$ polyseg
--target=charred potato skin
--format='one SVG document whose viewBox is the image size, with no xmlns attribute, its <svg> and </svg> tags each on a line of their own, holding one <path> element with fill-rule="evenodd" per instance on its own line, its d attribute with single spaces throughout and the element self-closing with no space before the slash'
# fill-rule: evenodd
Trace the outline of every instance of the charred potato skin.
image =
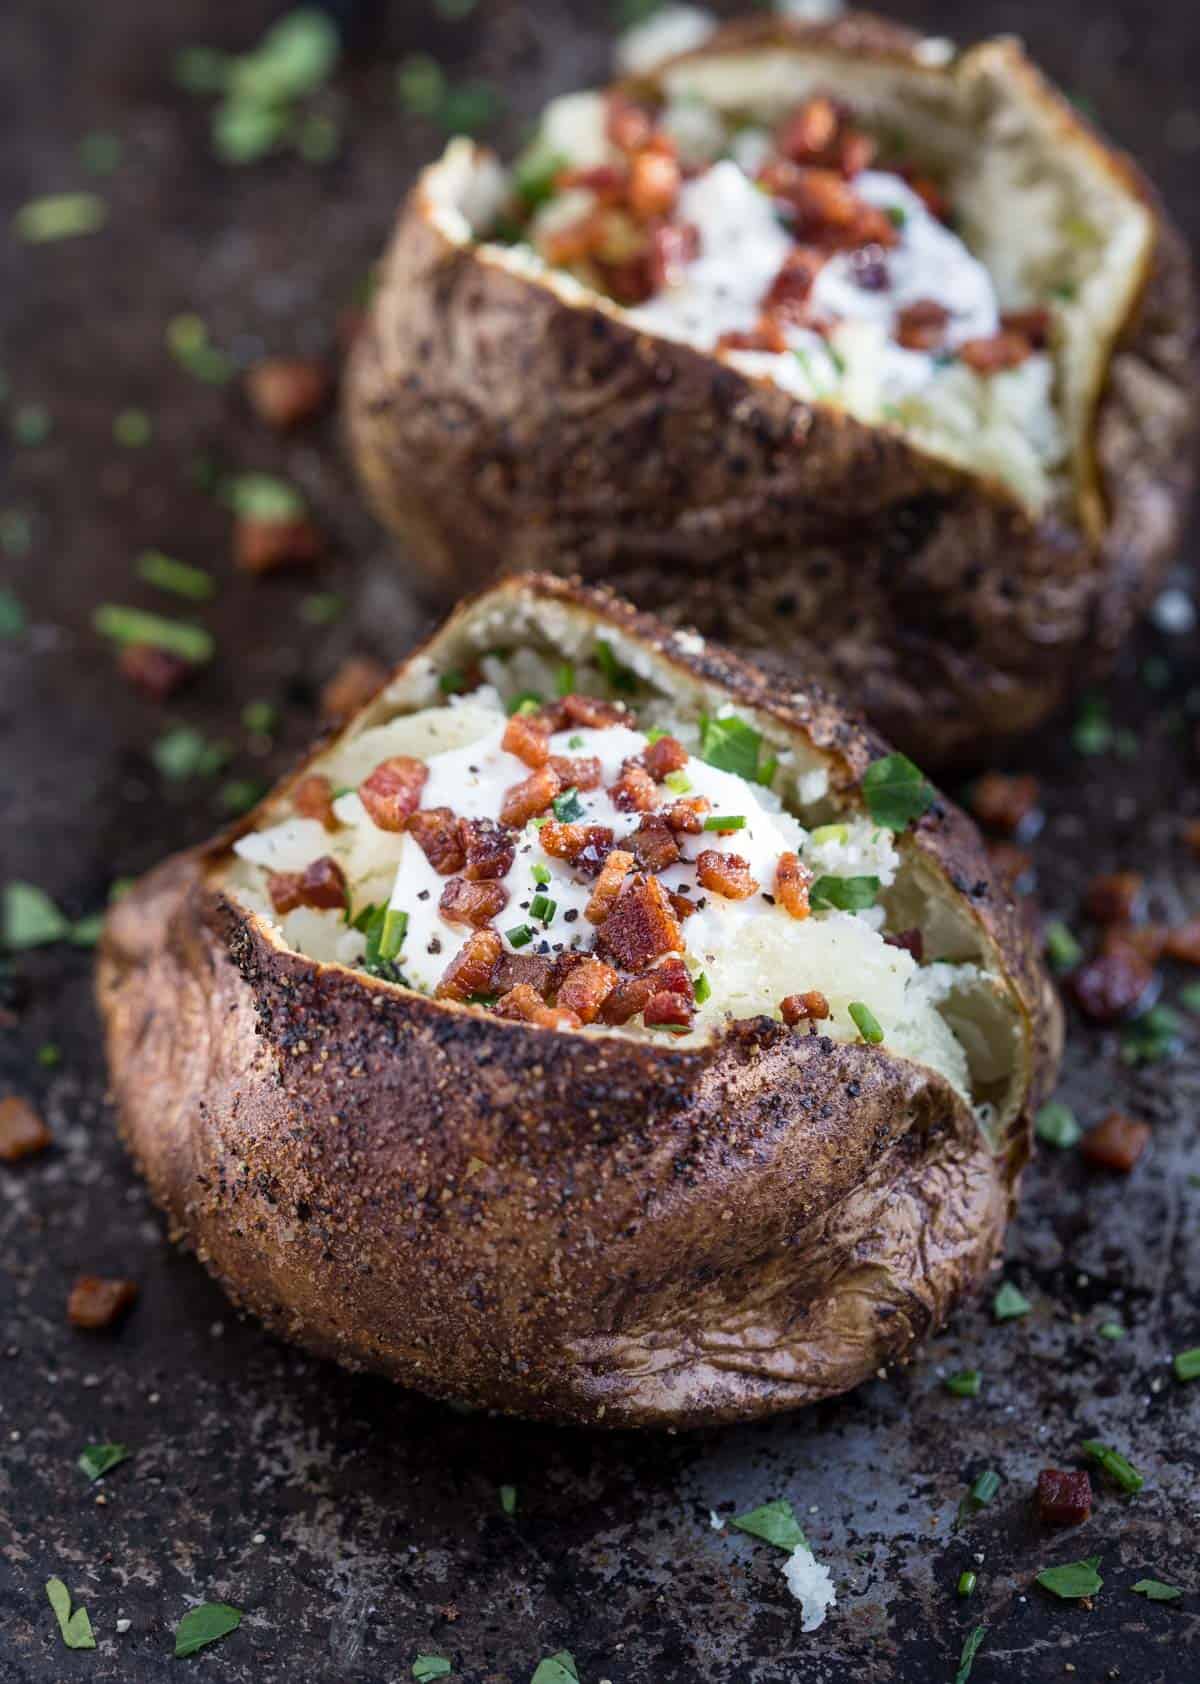
<svg viewBox="0 0 1200 1684">
<path fill-rule="evenodd" d="M 1186 246 L 1135 169 L 1095 137 L 1113 171 L 1153 209 L 1158 231 L 1153 266 L 1115 352 L 1093 422 L 1093 462 L 1106 514 L 1096 542 L 1061 517 L 1032 518 L 1007 488 L 926 456 L 898 433 L 804 404 L 687 346 L 649 339 L 604 309 L 560 300 L 552 290 L 446 238 L 418 181 L 397 228 L 372 314 L 351 355 L 346 404 L 352 448 L 371 501 L 440 594 L 478 587 L 497 570 L 544 569 L 580 574 L 769 660 L 823 677 L 864 708 L 890 738 L 933 765 L 977 761 L 1045 718 L 1083 684 L 1100 676 L 1160 581 L 1181 528 L 1194 475 L 1197 304 Z M 810 41 L 852 54 L 917 63 L 918 37 L 863 13 L 808 28 L 764 17 L 728 27 L 716 42 L 722 50 Z M 1013 46 L 1014 67 L 1065 127 L 1091 132 Z"/>
<path fill-rule="evenodd" d="M 178 1238 L 188 1241 L 230 1294 L 282 1335 L 354 1368 L 372 1369 L 428 1393 L 537 1417 L 604 1425 L 693 1425 L 763 1415 L 840 1392 L 913 1349 L 984 1276 L 998 1251 L 1030 1144 L 1031 1118 L 1057 1063 L 1058 1009 L 1014 904 L 991 872 L 970 822 L 946 803 L 923 818 L 912 842 L 968 898 L 980 928 L 1003 956 L 1022 1012 L 1029 1075 L 1027 1104 L 993 1154 L 968 1110 L 939 1077 L 877 1049 L 794 1032 L 767 1018 L 748 1020 L 701 1050 L 542 1030 L 420 996 L 281 949 L 210 880 L 236 831 L 162 866 L 113 907 L 100 952 L 99 994 L 122 1133 Z M 664 626 L 577 584 L 547 578 L 508 586 L 574 604 L 653 643 L 679 667 L 727 686 L 735 703 L 761 709 L 828 746 L 842 787 L 855 783 L 879 744 L 819 694 L 782 697 L 760 673 L 717 651 L 685 655 Z"/>
</svg>

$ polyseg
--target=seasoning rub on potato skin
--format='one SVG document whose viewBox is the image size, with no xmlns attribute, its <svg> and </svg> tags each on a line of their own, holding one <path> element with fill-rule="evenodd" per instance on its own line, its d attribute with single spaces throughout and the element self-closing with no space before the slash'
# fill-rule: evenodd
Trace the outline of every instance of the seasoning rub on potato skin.
<svg viewBox="0 0 1200 1684">
<path fill-rule="evenodd" d="M 178 1238 L 188 1242 L 233 1297 L 282 1335 L 354 1368 L 375 1370 L 427 1393 L 521 1414 L 585 1423 L 683 1425 L 755 1417 L 839 1393 L 912 1350 L 986 1274 L 998 1251 L 1030 1146 L 1032 1113 L 1055 1075 L 1058 1010 L 1018 909 L 990 867 L 971 821 L 941 798 L 897 842 L 927 936 L 974 953 L 1003 1028 L 991 1135 L 946 1078 L 875 1045 L 836 1039 L 765 1016 L 731 1024 L 689 1049 L 664 1036 L 545 1028 L 418 993 L 344 965 L 306 959 L 227 885 L 233 842 L 287 806 L 310 761 L 230 833 L 155 870 L 112 908 L 101 946 L 98 988 L 122 1133 Z M 578 583 L 545 576 L 508 580 L 461 608 L 333 742 L 333 748 L 405 708 L 503 637 L 546 633 L 579 646 L 598 637 L 681 707 L 732 704 L 772 745 L 828 772 L 828 812 L 861 809 L 860 780 L 882 745 L 819 690 L 785 691 L 742 661 Z"/>
<path fill-rule="evenodd" d="M 628 88 L 653 96 L 665 77 L 719 58 L 785 52 L 821 67 L 818 86 L 853 103 L 887 80 L 924 98 L 957 81 L 988 112 L 1002 94 L 1013 124 L 1027 123 L 1032 153 L 1062 161 L 1129 218 L 1128 261 L 1113 259 L 1122 292 L 1091 341 L 1095 373 L 1082 382 L 1073 462 L 1061 495 L 1036 510 L 1002 482 L 925 450 L 911 433 L 798 397 L 700 348 L 640 331 L 620 307 L 553 270 L 513 261 L 506 247 L 478 242 L 468 225 L 477 173 L 489 155 L 460 141 L 416 182 L 393 238 L 369 321 L 352 352 L 346 406 L 355 457 L 370 498 L 438 593 L 477 588 L 498 569 L 549 568 L 613 586 L 646 607 L 841 688 L 899 745 L 930 765 L 983 759 L 994 745 L 1031 730 L 1078 687 L 1101 673 L 1157 585 L 1178 537 L 1193 476 L 1197 313 L 1187 250 L 1137 169 L 1099 137 L 1010 40 L 991 41 L 939 63 L 915 34 L 867 14 L 852 14 L 810 27 L 767 17 L 744 21 Z M 997 212 L 1018 242 L 1037 199 L 1021 188 Z M 1008 131 L 1001 123 L 991 149 L 1002 154 Z"/>
</svg>

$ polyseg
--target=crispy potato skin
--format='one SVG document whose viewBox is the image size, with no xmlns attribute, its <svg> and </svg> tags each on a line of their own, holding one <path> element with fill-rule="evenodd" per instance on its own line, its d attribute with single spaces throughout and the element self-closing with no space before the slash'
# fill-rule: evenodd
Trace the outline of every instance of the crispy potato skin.
<svg viewBox="0 0 1200 1684">
<path fill-rule="evenodd" d="M 922 821 L 911 843 L 962 892 L 1008 968 L 1026 1032 L 1027 1104 L 993 1155 L 968 1109 L 939 1076 L 875 1048 L 836 1042 L 761 1018 L 740 1024 L 703 1049 L 549 1031 L 427 998 L 281 949 L 211 881 L 235 832 L 160 867 L 113 907 L 101 947 L 98 987 L 122 1132 L 178 1238 L 187 1240 L 231 1294 L 287 1339 L 430 1393 L 532 1416 L 610 1425 L 686 1425 L 759 1416 L 840 1392 L 912 1349 L 985 1274 L 998 1251 L 1030 1140 L 1031 1117 L 1058 1061 L 1058 1007 L 1016 911 L 964 815 L 941 803 Z M 823 697 L 784 697 L 760 674 L 716 650 L 687 657 L 649 617 L 567 581 L 544 579 L 499 587 L 535 591 L 646 638 L 682 669 L 828 743 L 838 783 L 859 777 L 877 743 Z"/>
<path fill-rule="evenodd" d="M 690 347 L 650 339 L 602 309 L 564 301 L 538 280 L 506 272 L 480 251 L 455 245 L 437 225 L 419 181 L 395 232 L 372 314 L 351 355 L 346 418 L 359 471 L 378 513 L 398 534 L 437 594 L 478 587 L 497 570 L 551 569 L 610 584 L 652 610 L 688 621 L 781 667 L 824 676 L 870 714 L 893 740 L 932 765 L 978 760 L 1035 726 L 1082 684 L 1100 675 L 1158 583 L 1179 532 L 1193 477 L 1197 318 L 1188 251 L 1134 168 L 1111 152 L 1109 165 L 1155 209 L 1159 233 L 1153 271 L 1117 348 L 1094 422 L 1094 457 L 1108 516 L 1099 542 L 1062 516 L 1032 519 L 1006 488 L 929 458 L 897 434 L 797 400 Z M 766 17 L 731 26 L 718 38 L 721 49 L 813 38 L 859 55 L 911 61 L 916 36 L 863 13 L 810 29 Z M 1040 83 L 1060 122 L 1078 129 L 1081 120 Z"/>
</svg>

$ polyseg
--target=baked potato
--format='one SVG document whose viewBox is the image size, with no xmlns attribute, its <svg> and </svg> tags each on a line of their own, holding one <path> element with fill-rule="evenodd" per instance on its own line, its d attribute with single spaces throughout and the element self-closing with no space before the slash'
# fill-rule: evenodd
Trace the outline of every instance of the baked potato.
<svg viewBox="0 0 1200 1684">
<path fill-rule="evenodd" d="M 399 222 L 347 375 L 348 426 L 359 471 L 378 512 L 400 536 L 428 585 L 449 592 L 476 587 L 497 569 L 548 568 L 611 584 L 644 606 L 841 687 L 899 744 L 930 763 L 969 760 L 1037 724 L 1079 684 L 1101 672 L 1157 581 L 1178 534 L 1192 476 L 1196 311 L 1187 251 L 1144 180 L 1046 81 L 1011 38 L 956 52 L 864 13 L 809 27 L 766 16 L 728 27 L 706 44 L 606 93 L 570 94 L 549 106 L 532 147 L 508 170 L 489 152 L 460 139 L 417 182 Z"/>
<path fill-rule="evenodd" d="M 912 1349 L 987 1272 L 998 1252 L 1030 1141 L 1030 1119 L 1058 1059 L 1058 1008 L 1019 915 L 968 820 L 830 699 L 809 687 L 784 691 L 750 666 L 607 595 L 554 576 L 508 579 L 459 609 L 364 710 L 230 833 L 155 870 L 112 908 L 100 950 L 98 988 L 124 1138 L 171 1222 L 235 1298 L 290 1340 L 436 1395 L 523 1414 L 589 1423 L 674 1425 L 752 1417 L 841 1392 Z"/>
</svg>

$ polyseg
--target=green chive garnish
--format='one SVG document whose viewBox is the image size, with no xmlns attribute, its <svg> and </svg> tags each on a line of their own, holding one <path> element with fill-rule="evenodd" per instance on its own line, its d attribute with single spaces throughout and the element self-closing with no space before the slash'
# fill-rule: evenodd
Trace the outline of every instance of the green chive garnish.
<svg viewBox="0 0 1200 1684">
<path fill-rule="evenodd" d="M 386 961 L 393 960 L 400 952 L 406 936 L 409 919 L 408 912 L 389 907 L 384 916 L 379 945 L 379 957 Z"/>
<path fill-rule="evenodd" d="M 507 710 L 509 716 L 531 713 L 542 705 L 543 699 L 541 695 L 532 691 L 519 692 L 509 703 Z"/>
<path fill-rule="evenodd" d="M 561 696 L 570 695 L 575 689 L 575 669 L 572 663 L 564 662 L 559 666 L 556 677 L 556 693 Z"/>
<path fill-rule="evenodd" d="M 553 800 L 552 805 L 556 818 L 563 823 L 573 822 L 581 818 L 584 810 L 576 787 L 572 785 Z"/>
<path fill-rule="evenodd" d="M 663 781 L 672 792 L 678 795 L 683 795 L 691 790 L 692 784 L 686 773 L 681 770 L 668 773 Z"/>
<path fill-rule="evenodd" d="M 982 1377 L 978 1370 L 963 1370 L 945 1378 L 944 1383 L 946 1389 L 954 1395 L 964 1397 L 976 1397 L 981 1393 Z"/>
<path fill-rule="evenodd" d="M 1099 1440 L 1090 1439 L 1082 1442 L 1081 1447 L 1084 1454 L 1096 1462 L 1108 1477 L 1126 1494 L 1135 1494 L 1143 1488 L 1145 1479 L 1122 1454 Z"/>
<path fill-rule="evenodd" d="M 157 615 L 122 605 L 103 604 L 94 612 L 93 623 L 97 632 L 121 644 L 149 644 L 179 655 L 183 659 L 197 663 L 208 662 L 214 651 L 214 640 L 208 631 L 196 625 L 167 619 Z"/>
<path fill-rule="evenodd" d="M 869 1044 L 876 1045 L 884 1041 L 884 1031 L 869 1007 L 861 1002 L 853 1002 L 848 1006 L 849 1014 L 858 1029 L 863 1040 Z"/>
<path fill-rule="evenodd" d="M 972 1570 L 964 1570 L 960 1575 L 957 1585 L 957 1593 L 959 1597 L 964 1598 L 969 1597 L 975 1590 L 977 1583 L 977 1574 Z"/>
<path fill-rule="evenodd" d="M 704 819 L 703 827 L 704 831 L 723 832 L 731 832 L 746 827 L 746 818 L 742 815 L 712 815 Z"/>
<path fill-rule="evenodd" d="M 522 924 L 507 931 L 506 936 L 512 948 L 521 948 L 527 945 L 533 940 L 535 932 L 528 924 Z"/>
<path fill-rule="evenodd" d="M 1176 1377 L 1182 1381 L 1189 1381 L 1200 1378 L 1200 1347 L 1193 1347 L 1176 1354 L 1173 1360 L 1173 1366 Z"/>
<path fill-rule="evenodd" d="M 544 886 L 551 882 L 551 874 L 548 868 L 540 863 L 534 863 L 531 868 L 531 874 L 535 883 Z"/>
<path fill-rule="evenodd" d="M 557 910 L 557 903 L 552 899 L 540 893 L 533 897 L 529 908 L 531 916 L 547 925 L 553 921 Z"/>
<path fill-rule="evenodd" d="M 177 560 L 157 550 L 150 550 L 138 557 L 135 567 L 139 577 L 157 588 L 197 601 L 207 600 L 215 596 L 216 586 L 211 575 L 205 570 Z"/>
</svg>

